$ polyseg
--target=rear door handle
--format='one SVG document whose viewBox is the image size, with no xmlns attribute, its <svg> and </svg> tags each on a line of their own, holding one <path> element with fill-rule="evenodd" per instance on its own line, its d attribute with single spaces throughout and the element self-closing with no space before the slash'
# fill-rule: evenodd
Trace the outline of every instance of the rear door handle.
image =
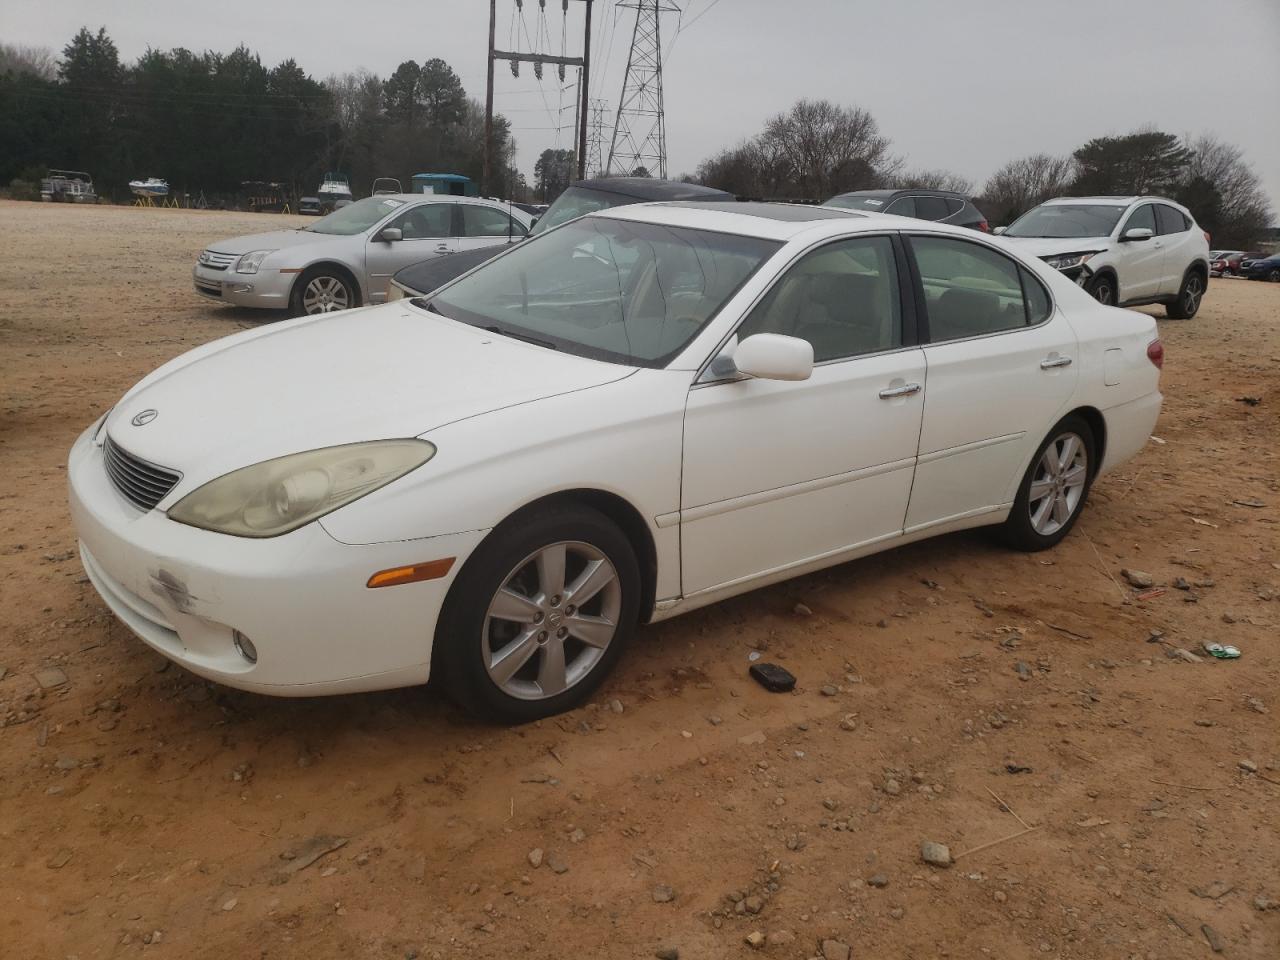
<svg viewBox="0 0 1280 960">
<path fill-rule="evenodd" d="M 1043 370 L 1047 370 L 1069 366 L 1072 362 L 1072 358 L 1065 356 L 1061 356 L 1053 355 L 1041 361 L 1039 366 Z"/>
<path fill-rule="evenodd" d="M 913 395 L 921 391 L 921 385 L 917 383 L 910 383 L 899 386 L 886 388 L 881 390 L 878 395 L 882 399 L 894 399 Z"/>
</svg>

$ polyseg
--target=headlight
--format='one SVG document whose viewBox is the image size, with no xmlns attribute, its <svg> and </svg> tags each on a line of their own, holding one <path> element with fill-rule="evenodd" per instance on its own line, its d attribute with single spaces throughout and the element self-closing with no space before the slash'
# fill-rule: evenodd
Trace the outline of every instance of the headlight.
<svg viewBox="0 0 1280 960">
<path fill-rule="evenodd" d="M 246 274 L 256 274 L 262 262 L 273 250 L 260 250 L 248 253 L 240 257 L 235 268 L 235 273 Z"/>
<path fill-rule="evenodd" d="M 1094 256 L 1095 252 L 1088 253 L 1074 253 L 1043 258 L 1048 265 L 1059 270 L 1064 270 L 1081 266 Z"/>
<path fill-rule="evenodd" d="M 405 290 L 394 282 L 390 282 L 387 298 L 388 302 L 404 299 L 407 296 Z"/>
<path fill-rule="evenodd" d="M 168 512 L 169 518 L 189 525 L 236 536 L 261 538 L 281 535 L 304 525 L 394 481 L 430 460 L 437 450 L 432 443 L 417 438 L 349 444 L 289 455 L 240 469 L 208 482 L 186 496 Z"/>
</svg>

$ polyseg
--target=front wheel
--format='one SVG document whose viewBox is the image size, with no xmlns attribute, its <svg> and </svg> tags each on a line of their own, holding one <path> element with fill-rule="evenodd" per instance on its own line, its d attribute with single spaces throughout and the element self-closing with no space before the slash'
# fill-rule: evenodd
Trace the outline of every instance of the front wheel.
<svg viewBox="0 0 1280 960">
<path fill-rule="evenodd" d="M 1193 270 L 1186 274 L 1176 300 L 1166 305 L 1166 316 L 1172 319 L 1192 319 L 1198 311 L 1205 289 L 1205 281 L 1199 272 Z"/>
<path fill-rule="evenodd" d="M 597 511 L 580 505 L 557 505 L 520 517 L 497 528 L 472 555 L 455 583 L 440 617 L 435 640 L 450 694 L 464 709 L 485 719 L 521 724 L 557 714 L 580 704 L 599 686 L 627 645 L 637 623 L 641 582 L 635 552 L 617 525 Z"/>
<path fill-rule="evenodd" d="M 330 268 L 318 267 L 304 272 L 295 284 L 290 299 L 290 314 L 295 317 L 345 310 L 358 305 L 358 299 L 353 285 L 349 279 L 338 271 Z"/>
<path fill-rule="evenodd" d="M 1117 291 L 1115 280 L 1108 274 L 1102 274 L 1090 281 L 1086 289 L 1100 304 L 1111 306 L 1115 306 L 1117 302 Z"/>
<path fill-rule="evenodd" d="M 1053 547 L 1067 535 L 1083 508 L 1096 470 L 1095 438 L 1089 424 L 1080 416 L 1070 415 L 1058 423 L 1040 446 L 1024 476 L 1009 516 L 1000 530 L 1002 539 L 1011 547 L 1031 552 Z"/>
<path fill-rule="evenodd" d="M 1270 282 L 1280 283 L 1280 268 L 1274 268 L 1266 275 L 1266 279 Z"/>
</svg>

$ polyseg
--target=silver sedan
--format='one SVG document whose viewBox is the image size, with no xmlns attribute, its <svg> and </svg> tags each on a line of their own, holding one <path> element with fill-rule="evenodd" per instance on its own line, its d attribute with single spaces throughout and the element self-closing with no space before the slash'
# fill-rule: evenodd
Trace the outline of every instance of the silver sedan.
<svg viewBox="0 0 1280 960">
<path fill-rule="evenodd" d="M 403 267 L 454 253 L 518 241 L 528 233 L 532 217 L 512 205 L 484 199 L 425 194 L 378 195 L 352 203 L 306 227 L 238 237 L 215 243 L 200 253 L 193 270 L 194 289 L 204 297 L 239 306 L 288 310 L 294 315 L 315 314 L 386 301 L 390 277 Z"/>
</svg>

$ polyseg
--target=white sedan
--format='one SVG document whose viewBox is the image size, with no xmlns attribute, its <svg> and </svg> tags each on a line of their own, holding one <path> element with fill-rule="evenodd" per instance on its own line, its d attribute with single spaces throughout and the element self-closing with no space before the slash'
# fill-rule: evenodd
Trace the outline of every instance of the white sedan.
<svg viewBox="0 0 1280 960">
<path fill-rule="evenodd" d="M 154 371 L 78 439 L 69 457 L 70 498 L 85 570 L 107 604 L 145 643 L 200 675 L 247 691 L 296 696 L 418 685 L 440 670 L 449 691 L 474 712 L 513 723 L 549 715 L 583 701 L 617 661 L 638 623 L 664 619 L 751 589 L 939 533 L 993 524 L 1014 548 L 1053 547 L 1076 522 L 1094 480 L 1143 448 L 1159 412 L 1162 350 L 1151 316 L 1102 306 L 1055 271 L 998 239 L 923 221 L 821 208 L 704 202 L 642 205 L 596 213 L 527 241 L 424 298 L 273 325 L 207 344 Z"/>
</svg>

